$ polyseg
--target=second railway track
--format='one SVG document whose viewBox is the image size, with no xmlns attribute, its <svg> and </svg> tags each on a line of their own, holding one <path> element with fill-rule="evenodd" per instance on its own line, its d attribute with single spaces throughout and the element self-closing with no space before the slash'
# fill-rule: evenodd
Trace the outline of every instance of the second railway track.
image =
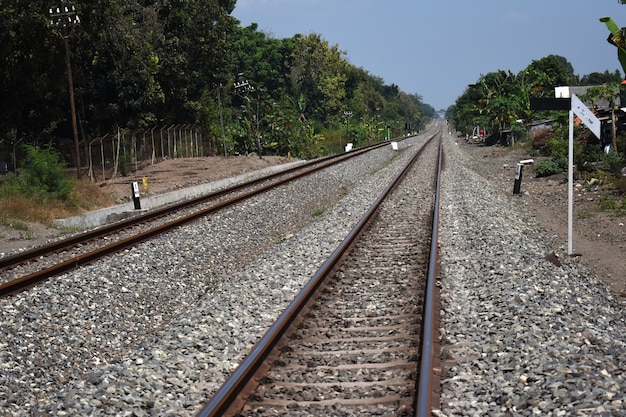
<svg viewBox="0 0 626 417">
<path fill-rule="evenodd" d="M 57 275 L 137 244 L 145 240 L 223 208 L 240 202 L 257 194 L 315 172 L 381 146 L 379 144 L 354 151 L 350 154 L 344 154 L 309 162 L 289 169 L 245 182 L 193 199 L 180 202 L 116 223 L 82 233 L 22 252 L 0 258 L 0 270 L 3 274 L 0 280 L 0 297 L 20 291 L 38 283 L 47 278 Z"/>
</svg>

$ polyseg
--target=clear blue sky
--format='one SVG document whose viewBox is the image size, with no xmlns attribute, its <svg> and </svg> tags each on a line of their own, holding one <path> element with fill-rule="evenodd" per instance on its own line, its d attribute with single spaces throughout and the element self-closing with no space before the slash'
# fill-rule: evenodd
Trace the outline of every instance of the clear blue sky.
<svg viewBox="0 0 626 417">
<path fill-rule="evenodd" d="M 351 63 L 384 80 L 385 84 L 395 84 L 405 92 L 422 96 L 424 102 L 438 109 L 447 108 L 462 94 L 468 84 L 474 83 L 480 76 L 500 69 L 518 73 L 533 61 L 552 54 L 565 57 L 572 65 L 576 74 L 583 75 L 595 72 L 622 70 L 617 59 L 617 49 L 606 41 L 608 30 L 598 19 L 610 15 L 620 27 L 626 26 L 626 6 L 612 0 L 432 0 L 427 2 L 418 0 L 238 0 L 233 15 L 244 27 L 256 22 L 261 30 L 279 39 L 299 34 L 318 33 L 332 45 L 337 44 Z"/>
</svg>

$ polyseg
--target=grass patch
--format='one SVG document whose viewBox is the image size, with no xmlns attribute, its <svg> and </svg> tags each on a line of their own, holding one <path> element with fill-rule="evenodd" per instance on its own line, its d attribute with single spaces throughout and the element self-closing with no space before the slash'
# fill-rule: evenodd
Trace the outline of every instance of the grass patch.
<svg viewBox="0 0 626 417">
<path fill-rule="evenodd" d="M 31 231 L 22 231 L 24 232 L 20 232 L 20 235 L 21 239 L 26 240 L 33 240 L 35 237 L 33 232 Z"/>
<path fill-rule="evenodd" d="M 598 207 L 600 211 L 612 211 L 617 217 L 626 215 L 626 196 L 624 196 L 618 200 L 612 198 L 608 196 L 601 196 L 598 202 Z"/>
<path fill-rule="evenodd" d="M 315 208 L 311 210 L 311 216 L 314 218 L 320 217 L 327 209 L 326 207 L 323 207 L 319 208 Z"/>
<path fill-rule="evenodd" d="M 601 211 L 605 211 L 614 210 L 618 207 L 617 201 L 607 196 L 602 195 L 604 196 L 601 196 L 598 202 L 598 206 Z"/>
<path fill-rule="evenodd" d="M 13 219 L 13 220 L 3 217 L 2 221 L 0 221 L 0 224 L 14 229 L 16 230 L 25 231 L 29 230 L 28 225 L 23 222 L 22 221 Z"/>
<path fill-rule="evenodd" d="M 62 199 L 50 195 L 38 194 L 27 196 L 5 190 L 0 187 L 0 224 L 22 230 L 19 225 L 24 221 L 31 221 L 50 226 L 55 219 L 73 216 L 98 207 L 113 205 L 114 201 L 110 196 L 104 195 L 98 186 L 86 180 L 73 181 L 73 187 L 67 198 Z"/>
<path fill-rule="evenodd" d="M 392 164 L 393 161 L 399 156 L 399 152 L 396 152 L 380 166 L 370 171 L 370 175 L 374 175 L 382 170 Z"/>
<path fill-rule="evenodd" d="M 0 216 L 0 226 L 11 228 L 23 232 L 28 232 L 32 234 L 29 230 L 28 225 L 22 221 L 14 218 L 10 218 L 5 211 L 1 209 L 2 205 L 0 201 L 0 211 L 2 213 Z"/>
</svg>

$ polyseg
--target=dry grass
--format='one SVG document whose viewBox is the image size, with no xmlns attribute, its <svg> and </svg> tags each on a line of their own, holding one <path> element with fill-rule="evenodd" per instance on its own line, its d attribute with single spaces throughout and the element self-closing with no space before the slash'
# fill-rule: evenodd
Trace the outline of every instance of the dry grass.
<svg viewBox="0 0 626 417">
<path fill-rule="evenodd" d="M 89 210 L 114 204 L 112 198 L 103 194 L 100 188 L 87 180 L 82 180 L 75 183 L 75 186 L 68 199 L 64 201 L 47 197 L 4 196 L 0 201 L 0 224 L 16 224 L 20 221 L 27 221 L 38 222 L 49 227 L 55 219 L 77 215 Z"/>
</svg>

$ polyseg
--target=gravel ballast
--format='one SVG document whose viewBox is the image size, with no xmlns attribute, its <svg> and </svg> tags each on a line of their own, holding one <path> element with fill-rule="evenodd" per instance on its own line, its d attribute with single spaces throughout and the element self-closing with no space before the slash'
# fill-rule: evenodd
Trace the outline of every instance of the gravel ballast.
<svg viewBox="0 0 626 417">
<path fill-rule="evenodd" d="M 444 173 L 440 239 L 441 249 L 442 317 L 441 330 L 443 346 L 442 415 L 449 416 L 599 416 L 623 416 L 626 412 L 626 322 L 623 307 L 584 267 L 563 258 L 560 267 L 544 259 L 553 250 L 544 243 L 519 198 L 506 195 L 468 167 L 476 163 L 448 136 L 445 145 L 448 164 Z"/>
<path fill-rule="evenodd" d="M 44 413 L 55 415 L 192 415 L 206 402 L 339 243 L 401 168 L 427 138 L 426 134 L 400 142 L 397 153 L 388 146 L 331 169 L 305 177 L 294 184 L 278 188 L 131 249 L 45 283 L 27 292 L 0 301 L 0 414 L 23 416 Z"/>
<path fill-rule="evenodd" d="M 304 178 L 294 186 L 282 187 L 203 220 L 20 294 L 0 301 L 0 415 L 85 415 L 156 416 L 193 415 L 234 369 L 248 351 L 342 239 L 398 170 L 427 138 L 426 134 L 401 142 L 397 154 L 388 147 L 343 166 Z M 446 153 L 441 208 L 442 374 L 442 409 L 436 413 L 447 416 L 518 416 L 625 415 L 626 325 L 622 306 L 580 265 L 561 258 L 561 268 L 543 259 L 552 249 L 544 243 L 520 203 L 469 168 L 475 163 L 446 132 L 444 139 Z"/>
</svg>

